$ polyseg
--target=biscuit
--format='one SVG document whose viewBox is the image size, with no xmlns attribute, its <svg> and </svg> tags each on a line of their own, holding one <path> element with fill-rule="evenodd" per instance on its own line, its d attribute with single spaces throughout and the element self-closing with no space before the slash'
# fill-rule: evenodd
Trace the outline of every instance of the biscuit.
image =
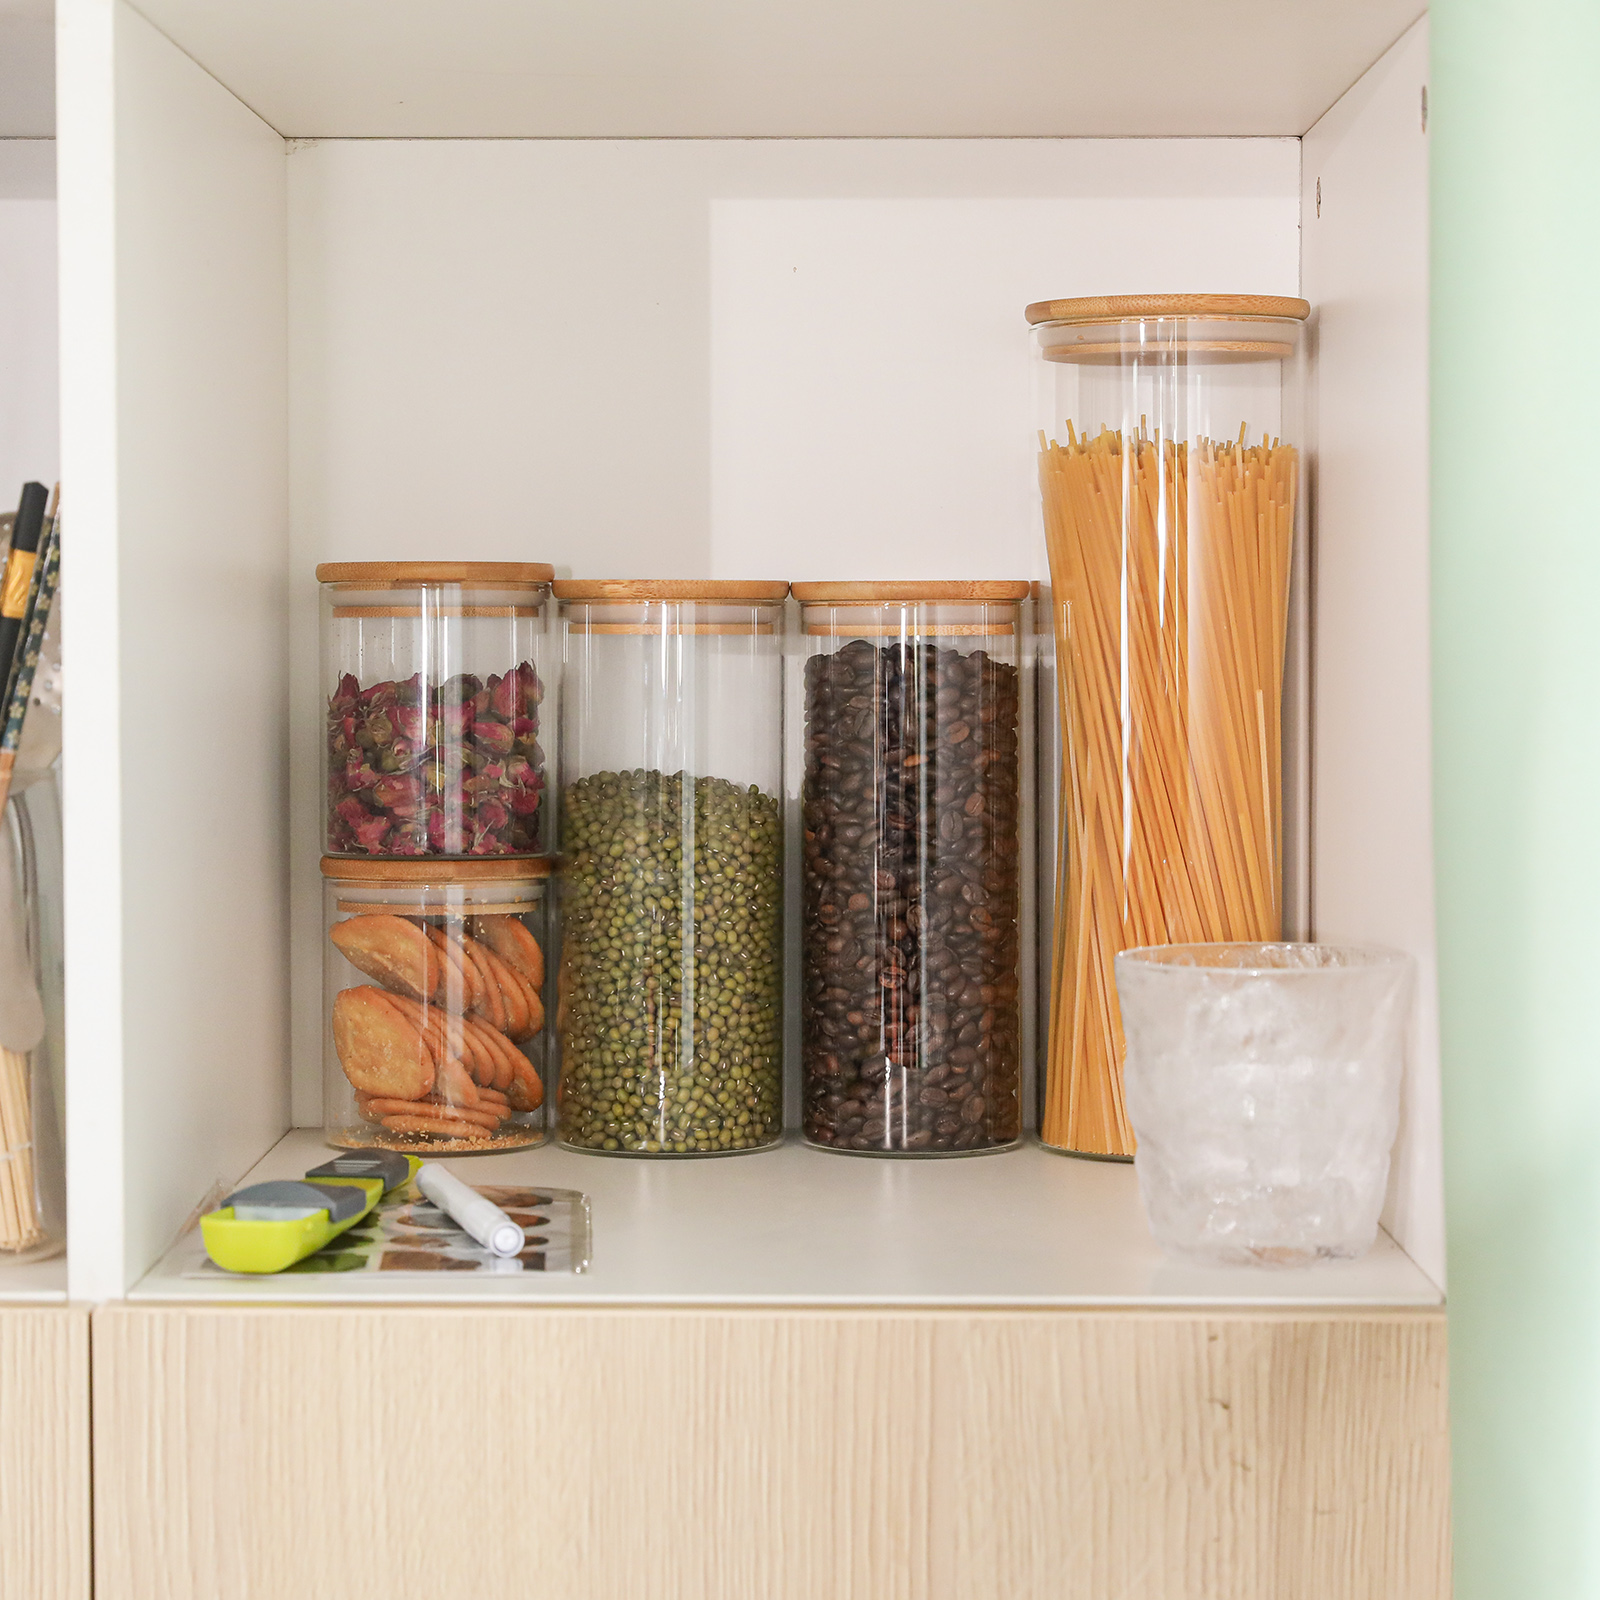
<svg viewBox="0 0 1600 1600">
<path fill-rule="evenodd" d="M 543 1029 L 545 1017 L 543 1002 L 538 991 L 524 974 L 485 948 L 481 947 L 483 953 L 498 962 L 498 973 L 507 1002 L 509 1036 L 518 1040 L 531 1038 Z M 526 1016 L 512 1016 L 511 995 L 513 987 L 520 996 L 526 1009 Z"/>
<path fill-rule="evenodd" d="M 531 1063 L 518 1052 L 518 1064 L 514 1071 L 513 1079 L 508 1095 L 510 1105 L 516 1112 L 532 1112 L 541 1106 L 544 1096 L 543 1086 Z"/>
<path fill-rule="evenodd" d="M 441 1000 L 449 1009 L 458 1014 L 478 1003 L 481 993 L 481 982 L 476 968 L 467 958 L 457 942 L 440 928 L 427 924 L 424 931 L 429 939 L 445 958 L 446 966 L 444 988 Z"/>
<path fill-rule="evenodd" d="M 349 963 L 387 989 L 414 999 L 432 998 L 441 985 L 443 959 L 417 924 L 391 914 L 366 914 L 336 923 L 330 931 L 330 939 Z"/>
<path fill-rule="evenodd" d="M 477 1004 L 470 1008 L 473 1014 L 478 1016 L 498 1033 L 504 1034 L 506 1030 L 506 1010 L 500 989 L 489 968 L 482 949 L 469 935 L 461 934 L 459 942 L 468 959 L 474 963 L 483 982 L 481 995 Z"/>
<path fill-rule="evenodd" d="M 486 946 L 479 945 L 477 954 L 499 987 L 506 1014 L 505 1034 L 514 1039 L 528 1037 L 531 1014 L 524 982 Z"/>
<path fill-rule="evenodd" d="M 494 1130 L 505 1117 L 500 1113 L 489 1110 L 448 1107 L 432 1100 L 409 1101 L 385 1097 L 366 1097 L 366 1120 L 379 1120 L 384 1117 L 398 1115 L 422 1116 L 437 1120 L 458 1120 Z"/>
<path fill-rule="evenodd" d="M 435 1092 L 454 1103 L 470 1106 L 477 1104 L 477 1089 L 471 1075 L 458 1058 L 458 1052 L 452 1049 L 451 1031 L 444 1015 L 437 1007 L 428 1007 L 400 996 L 389 996 L 390 1004 L 401 1009 L 427 1042 L 436 1064 Z"/>
<path fill-rule="evenodd" d="M 477 937 L 491 948 L 508 965 L 525 978 L 535 993 L 543 988 L 545 963 L 541 946 L 518 917 L 507 915 L 491 915 L 477 918 L 475 924 Z"/>
<path fill-rule="evenodd" d="M 398 1133 L 436 1135 L 473 1141 L 490 1139 L 491 1131 L 476 1124 L 459 1119 L 409 1115 L 390 1115 L 382 1119 L 381 1126 L 389 1132 Z"/>
<path fill-rule="evenodd" d="M 500 1091 L 489 1087 L 479 1086 L 479 1103 L 482 1108 L 491 1110 L 500 1109 L 503 1115 L 509 1103 L 506 1095 Z"/>
<path fill-rule="evenodd" d="M 347 1078 L 358 1091 L 413 1100 L 429 1092 L 436 1077 L 436 1064 L 422 1034 L 383 991 L 366 985 L 339 992 L 332 1007 L 332 1027 L 336 1053 Z"/>
<path fill-rule="evenodd" d="M 486 1024 L 471 1017 L 463 1019 L 473 1032 L 481 1055 L 493 1063 L 493 1073 L 490 1079 L 491 1086 L 503 1092 L 507 1091 L 514 1076 L 514 1063 L 510 1057 L 517 1053 L 509 1043 Z"/>
</svg>

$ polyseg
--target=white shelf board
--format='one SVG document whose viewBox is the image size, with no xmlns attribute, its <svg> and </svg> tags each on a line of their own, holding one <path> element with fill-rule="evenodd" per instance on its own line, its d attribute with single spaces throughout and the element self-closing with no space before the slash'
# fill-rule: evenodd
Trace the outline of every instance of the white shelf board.
<svg viewBox="0 0 1600 1600">
<path fill-rule="evenodd" d="M 0 1263 L 0 1306 L 16 1303 L 63 1303 L 67 1298 L 67 1272 L 65 1253 L 49 1259 L 24 1263 Z"/>
<path fill-rule="evenodd" d="M 1056 0 L 979 0 L 932 8 L 909 0 L 813 0 L 790 6 L 751 6 L 744 0 L 598 0 L 588 5 L 420 0 L 275 0 L 272 4 L 220 5 L 214 0 L 141 0 L 142 12 L 281 134 L 306 137 L 676 137 L 1300 135 L 1393 43 L 1424 9 L 1417 0 L 1147 0 L 1135 20 L 1119 7 L 1058 4 Z"/>
<path fill-rule="evenodd" d="M 1149 1239 L 1131 1165 L 1067 1159 L 1035 1147 L 965 1160 L 873 1160 L 814 1151 L 792 1141 L 775 1151 L 732 1158 L 655 1162 L 587 1156 L 552 1147 L 445 1163 L 467 1182 L 551 1185 L 585 1191 L 592 1203 L 592 1265 L 586 1273 L 486 1278 L 305 1275 L 198 1281 L 177 1276 L 164 1261 L 131 1291 L 133 1301 L 478 1302 L 974 1307 L 1426 1307 L 1441 1304 L 1440 1291 L 1385 1234 L 1365 1260 L 1292 1271 L 1204 1268 L 1168 1261 Z M 296 1177 L 330 1157 L 318 1130 L 294 1130 L 241 1181 Z"/>
</svg>

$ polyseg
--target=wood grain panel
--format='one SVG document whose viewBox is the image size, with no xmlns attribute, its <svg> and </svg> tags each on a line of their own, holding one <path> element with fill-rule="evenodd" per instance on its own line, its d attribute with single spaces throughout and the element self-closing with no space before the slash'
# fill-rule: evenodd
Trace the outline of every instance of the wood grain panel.
<svg viewBox="0 0 1600 1600">
<path fill-rule="evenodd" d="M 0 1306 L 0 1600 L 89 1600 L 90 1586 L 89 1312 L 58 1306 Z"/>
<path fill-rule="evenodd" d="M 1211 1316 L 1124 1312 L 1098 1315 L 1015 1315 L 947 1323 L 935 1335 L 936 1457 L 933 1560 L 941 1597 L 1070 1600 L 1439 1600 L 1448 1595 L 1448 1447 L 1443 1313 Z"/>
<path fill-rule="evenodd" d="M 1439 1600 L 1446 1594 L 1443 1316 L 1427 1313 L 1294 1317 L 1162 1313 L 858 1312 L 625 1308 L 167 1307 L 103 1307 L 95 1321 L 97 1600 L 241 1600 L 295 1593 L 392 1592 L 480 1600 L 514 1592 L 551 1600 L 975 1600 L 986 1597 L 1117 1600 Z"/>
</svg>

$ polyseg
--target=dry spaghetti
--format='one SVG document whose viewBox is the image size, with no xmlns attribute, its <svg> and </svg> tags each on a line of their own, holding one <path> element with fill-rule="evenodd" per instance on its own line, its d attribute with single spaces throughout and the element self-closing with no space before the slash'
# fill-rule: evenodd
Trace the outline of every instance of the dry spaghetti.
<svg viewBox="0 0 1600 1600">
<path fill-rule="evenodd" d="M 1123 1038 L 1112 967 L 1118 950 L 1148 944 L 1277 939 L 1281 924 L 1281 708 L 1298 452 L 1278 441 L 1183 444 L 1141 433 L 1127 442 L 1117 430 L 1079 437 L 1069 425 L 1066 445 L 1041 438 L 1040 471 L 1052 585 L 1062 743 L 1061 818 L 1047 1083 L 1041 1130 L 1044 1142 L 1083 1153 L 1127 1155 L 1134 1149 L 1122 1093 Z"/>
</svg>

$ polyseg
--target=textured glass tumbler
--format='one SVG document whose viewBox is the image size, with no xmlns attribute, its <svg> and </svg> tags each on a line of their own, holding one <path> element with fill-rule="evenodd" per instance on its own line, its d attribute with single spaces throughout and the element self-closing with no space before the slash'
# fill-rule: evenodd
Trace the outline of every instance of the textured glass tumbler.
<svg viewBox="0 0 1600 1600">
<path fill-rule="evenodd" d="M 1212 944 L 1135 949 L 1116 956 L 1116 982 L 1127 1040 L 1126 1095 L 1137 1143 L 1136 1166 L 1149 1222 L 1158 1244 L 1175 1253 L 1212 1262 L 1289 1267 L 1365 1254 L 1376 1237 L 1396 1131 L 1412 963 L 1404 954 L 1380 949 L 1293 944 Z"/>
</svg>

